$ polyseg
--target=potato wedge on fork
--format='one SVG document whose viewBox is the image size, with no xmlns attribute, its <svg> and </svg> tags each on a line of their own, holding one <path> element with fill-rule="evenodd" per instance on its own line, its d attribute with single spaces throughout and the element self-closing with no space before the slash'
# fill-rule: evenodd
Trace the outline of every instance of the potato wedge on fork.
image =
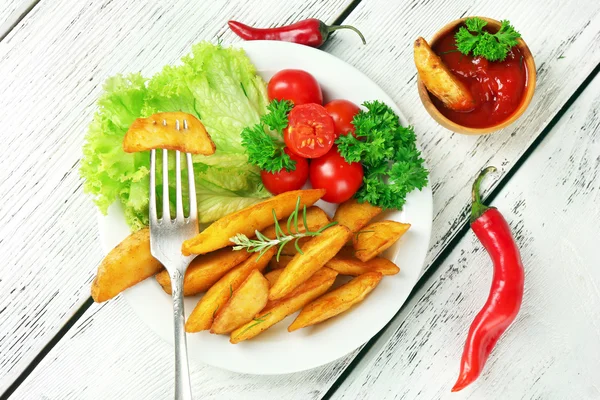
<svg viewBox="0 0 600 400">
<path fill-rule="evenodd" d="M 182 112 L 167 112 L 154 114 L 149 117 L 136 119 L 130 127 L 123 140 L 123 150 L 128 153 L 158 149 L 178 150 L 185 153 L 208 155 L 214 154 L 216 147 L 202 123 L 193 115 Z"/>
</svg>

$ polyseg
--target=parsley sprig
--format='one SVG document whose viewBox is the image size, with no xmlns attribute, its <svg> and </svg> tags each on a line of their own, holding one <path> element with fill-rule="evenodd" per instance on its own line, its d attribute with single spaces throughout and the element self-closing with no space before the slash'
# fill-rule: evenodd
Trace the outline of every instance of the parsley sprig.
<svg viewBox="0 0 600 400">
<path fill-rule="evenodd" d="M 373 205 L 388 209 L 400 209 L 404 206 L 407 194 L 416 189 L 421 189 L 427 185 L 428 179 L 428 170 L 423 166 L 424 161 L 416 145 L 416 136 L 412 127 L 405 127 L 400 124 L 399 118 L 389 106 L 379 101 L 372 101 L 362 104 L 369 111 L 362 111 L 354 117 L 353 124 L 356 129 L 356 137 L 349 135 L 340 136 L 336 141 L 340 155 L 348 162 L 362 162 L 364 171 L 363 183 L 355 195 L 356 199 L 360 202 L 368 202 Z"/>
<path fill-rule="evenodd" d="M 487 22 L 477 17 L 465 19 L 465 26 L 461 27 L 455 35 L 457 49 L 462 53 L 466 55 L 481 56 L 490 61 L 503 61 L 512 47 L 516 46 L 521 35 L 513 27 L 508 20 L 501 21 L 501 26 L 497 33 L 492 34 L 483 29 L 487 24 Z"/>
<path fill-rule="evenodd" d="M 300 196 L 298 198 L 295 209 L 290 215 L 287 221 L 287 234 L 282 229 L 276 215 L 275 210 L 273 210 L 273 214 L 276 237 L 272 239 L 267 237 L 258 230 L 255 231 L 256 239 L 251 239 L 243 234 L 239 234 L 229 239 L 234 245 L 233 250 L 245 250 L 250 253 L 255 252 L 259 253 L 259 258 L 272 247 L 279 246 L 276 258 L 278 262 L 284 246 L 293 241 L 297 251 L 303 254 L 298 242 L 302 237 L 308 237 L 317 236 L 328 228 L 337 224 L 336 220 L 315 231 L 310 231 L 308 227 L 306 211 L 306 206 L 303 207 L 302 218 L 304 226 L 304 232 L 300 232 L 298 222 L 300 207 Z"/>
<path fill-rule="evenodd" d="M 258 167 L 268 172 L 278 172 L 285 168 L 287 172 L 295 170 L 295 162 L 284 151 L 283 130 L 288 124 L 288 114 L 294 105 L 286 100 L 279 101 L 274 99 L 267 107 L 268 113 L 262 116 L 260 123 L 253 126 L 244 128 L 241 134 L 242 144 L 246 149 L 249 163 Z"/>
</svg>

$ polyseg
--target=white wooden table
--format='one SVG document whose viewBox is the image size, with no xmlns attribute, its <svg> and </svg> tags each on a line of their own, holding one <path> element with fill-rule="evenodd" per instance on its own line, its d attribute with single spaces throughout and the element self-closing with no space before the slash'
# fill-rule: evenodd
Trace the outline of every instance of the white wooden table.
<svg viewBox="0 0 600 400">
<path fill-rule="evenodd" d="M 425 273 L 410 298 L 389 325 L 364 347 L 333 363 L 311 371 L 278 377 L 239 375 L 193 362 L 191 366 L 194 395 L 199 399 L 463 399 L 600 399 L 600 124 L 600 2 L 593 0 L 492 0 L 451 2 L 370 0 L 210 1 L 0 0 L 0 131 L 3 147 L 0 163 L 0 247 L 3 260 L 0 278 L 0 399 L 171 399 L 173 374 L 172 347 L 153 334 L 120 298 L 101 305 L 91 304 L 89 286 L 101 257 L 94 207 L 82 192 L 78 171 L 81 144 L 104 79 L 118 72 L 139 71 L 147 75 L 180 58 L 194 42 L 221 37 L 225 43 L 239 40 L 225 27 L 228 18 L 266 27 L 311 17 L 357 25 L 367 37 L 368 45 L 363 47 L 352 34 L 335 36 L 323 49 L 359 68 L 391 95 L 414 126 L 430 169 L 434 200 L 434 228 Z M 462 15 L 481 15 L 510 20 L 521 31 L 534 55 L 538 69 L 538 89 L 528 112 L 513 126 L 490 136 L 474 137 L 452 134 L 433 122 L 418 101 L 411 45 L 416 36 L 430 37 L 438 27 Z M 449 394 L 456 375 L 467 327 L 486 297 L 491 277 L 491 262 L 467 226 L 470 183 L 478 170 L 489 163 L 502 169 L 485 192 L 489 202 L 506 214 L 521 248 L 526 270 L 526 293 L 519 318 L 497 345 L 479 381 L 458 394 Z"/>
</svg>

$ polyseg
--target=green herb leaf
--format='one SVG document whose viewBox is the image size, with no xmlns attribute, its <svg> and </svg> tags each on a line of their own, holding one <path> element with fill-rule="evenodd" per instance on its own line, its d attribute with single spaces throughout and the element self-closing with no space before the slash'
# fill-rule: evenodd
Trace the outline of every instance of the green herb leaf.
<svg viewBox="0 0 600 400">
<path fill-rule="evenodd" d="M 244 128 L 241 133 L 242 144 L 246 151 L 249 163 L 257 166 L 263 170 L 273 173 L 278 172 L 284 169 L 289 172 L 295 170 L 295 166 L 296 162 L 292 160 L 290 156 L 284 152 L 283 129 L 287 126 L 288 122 L 287 116 L 292 107 L 292 103 L 288 101 L 281 101 L 273 100 L 267 107 L 269 112 L 261 117 L 261 122 L 255 125 Z M 269 129 L 278 132 L 272 134 L 266 131 L 265 126 Z"/>
<path fill-rule="evenodd" d="M 363 104 L 369 111 L 362 111 L 354 117 L 353 122 L 356 129 L 356 138 L 351 135 L 340 136 L 336 141 L 340 155 L 348 162 L 362 162 L 364 171 L 363 184 L 354 197 L 360 202 L 368 202 L 373 205 L 388 209 L 401 209 L 405 202 L 406 195 L 414 189 L 421 189 L 427 185 L 428 179 L 428 171 L 423 167 L 424 162 L 416 146 L 416 136 L 412 127 L 405 127 L 400 124 L 398 117 L 390 107 L 379 101 L 371 101 Z"/>
<path fill-rule="evenodd" d="M 465 21 L 466 28 L 473 32 L 481 32 L 483 29 L 487 24 L 487 22 L 479 18 L 475 17 L 476 18 L 470 18 Z"/>
<path fill-rule="evenodd" d="M 288 171 L 295 171 L 295 162 L 283 150 L 285 146 L 283 142 L 277 139 L 266 132 L 262 124 L 258 124 L 251 127 L 245 127 L 241 133 L 242 144 L 246 149 L 249 163 L 255 165 L 268 172 L 278 172 L 284 168 Z"/>
<path fill-rule="evenodd" d="M 293 107 L 293 103 L 287 100 L 273 100 L 267 107 L 268 113 L 262 116 L 261 119 L 262 123 L 268 126 L 272 130 L 277 131 L 281 135 L 283 135 L 283 129 L 287 128 L 288 122 L 288 114 Z"/>
<path fill-rule="evenodd" d="M 484 20 L 476 17 L 465 20 L 465 26 L 461 27 L 455 35 L 457 49 L 462 53 L 466 55 L 480 56 L 490 61 L 503 61 L 506 57 L 511 48 L 518 44 L 518 40 L 521 36 L 507 20 L 501 21 L 501 27 L 494 35 L 482 29 L 488 24 Z"/>
</svg>

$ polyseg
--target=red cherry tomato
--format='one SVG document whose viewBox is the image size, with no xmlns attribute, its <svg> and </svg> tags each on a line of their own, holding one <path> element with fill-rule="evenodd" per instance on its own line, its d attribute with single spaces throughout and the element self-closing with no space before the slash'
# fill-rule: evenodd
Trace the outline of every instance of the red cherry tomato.
<svg viewBox="0 0 600 400">
<path fill-rule="evenodd" d="M 326 194 L 321 199 L 333 203 L 341 203 L 351 198 L 361 186 L 363 179 L 363 168 L 361 163 L 349 163 L 338 153 L 336 145 L 325 155 L 311 161 L 309 173 L 310 181 L 313 188 L 321 188 L 326 190 Z"/>
<path fill-rule="evenodd" d="M 284 169 L 275 173 L 261 171 L 261 179 L 266 189 L 271 193 L 275 195 L 280 194 L 284 192 L 301 189 L 307 180 L 309 171 L 308 161 L 304 158 L 298 156 L 290 151 L 287 148 L 283 150 L 290 156 L 292 160 L 296 161 L 296 170 L 288 172 Z"/>
<path fill-rule="evenodd" d="M 360 109 L 357 105 L 347 100 L 337 99 L 339 100 L 334 100 L 328 103 L 324 106 L 327 111 L 334 121 L 335 131 L 336 138 L 342 135 L 350 133 L 354 134 L 355 128 L 352 122 L 355 115 L 359 113 Z"/>
<path fill-rule="evenodd" d="M 288 115 L 288 126 L 284 131 L 284 140 L 288 148 L 294 153 L 302 157 L 309 158 L 316 158 L 325 154 L 332 148 L 335 137 L 333 119 L 329 115 L 323 106 L 312 103 L 295 106 Z"/>
<path fill-rule="evenodd" d="M 314 77 L 306 71 L 293 69 L 286 69 L 278 72 L 272 77 L 268 84 L 268 95 L 270 100 L 290 100 L 296 105 L 300 105 L 310 103 L 316 103 L 322 106 L 323 100 L 322 92 L 318 83 Z"/>
</svg>

